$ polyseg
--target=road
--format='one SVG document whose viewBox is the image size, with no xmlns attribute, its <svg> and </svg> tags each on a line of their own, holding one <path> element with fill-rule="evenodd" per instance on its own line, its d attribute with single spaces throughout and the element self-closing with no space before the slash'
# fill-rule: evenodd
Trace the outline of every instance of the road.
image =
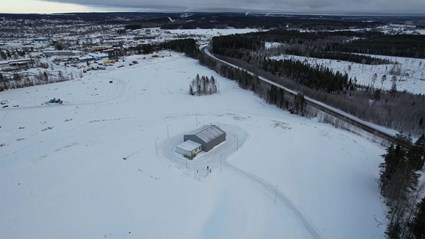
<svg viewBox="0 0 425 239">
<path fill-rule="evenodd" d="M 398 144 L 403 144 L 407 146 L 408 143 L 400 141 L 395 135 L 385 131 L 380 127 L 369 122 L 360 119 L 352 115 L 313 99 L 306 96 L 304 97 L 306 104 L 322 112 L 330 115 L 335 117 L 340 120 L 349 124 L 366 132 L 383 140 L 382 144 L 388 144 L 388 142 Z M 260 80 L 276 87 L 283 90 L 289 94 L 296 95 L 298 92 L 283 86 L 261 76 L 259 76 L 248 70 L 218 58 L 209 51 L 207 46 L 205 46 L 200 49 L 206 55 L 217 62 L 227 65 L 236 69 L 242 70 L 253 76 L 257 76 Z"/>
</svg>

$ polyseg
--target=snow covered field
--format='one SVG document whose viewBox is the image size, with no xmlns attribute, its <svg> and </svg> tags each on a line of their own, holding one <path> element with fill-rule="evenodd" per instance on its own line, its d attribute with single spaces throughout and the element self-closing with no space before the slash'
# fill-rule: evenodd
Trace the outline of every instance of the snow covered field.
<svg viewBox="0 0 425 239">
<path fill-rule="evenodd" d="M 260 31 L 258 29 L 250 28 L 234 29 L 236 28 L 226 28 L 224 29 L 174 29 L 166 30 L 164 31 L 169 32 L 172 34 L 183 35 L 187 35 L 203 37 L 211 38 L 215 36 L 220 36 L 236 34 L 244 34 L 252 32 L 256 32 Z"/>
<path fill-rule="evenodd" d="M 139 35 L 144 35 L 149 36 L 155 38 L 149 39 L 145 39 L 143 43 L 158 43 L 175 39 L 190 38 L 197 40 L 197 43 L 201 45 L 209 43 L 213 37 L 218 36 L 222 36 L 236 34 L 243 34 L 253 32 L 257 32 L 261 30 L 253 28 L 228 28 L 220 29 L 216 28 L 210 29 L 172 29 L 150 28 L 144 28 L 142 29 L 133 30 L 133 34 L 136 33 Z"/>
<path fill-rule="evenodd" d="M 293 115 L 269 105 L 250 92 L 242 90 L 234 83 L 199 65 L 196 61 L 171 52 L 160 52 L 158 57 L 133 56 L 140 64 L 102 71 L 89 72 L 81 79 L 59 83 L 1 92 L 0 100 L 7 100 L 21 107 L 0 109 L 0 215 L 0 238 L 354 238 L 384 238 L 386 207 L 379 197 L 378 176 L 383 148 L 361 137 L 315 121 Z M 208 153 L 201 154 L 192 161 L 186 161 L 174 152 L 174 146 L 182 141 L 182 134 L 212 122 L 227 131 L 227 141 Z M 218 83 L 219 94 L 207 96 L 188 96 L 189 82 L 197 75 L 214 76 Z M 53 97 L 64 99 L 64 105 L 42 104 Z M 213 169 L 210 173 L 206 170 L 207 165 Z"/>
<path fill-rule="evenodd" d="M 283 55 L 281 56 L 277 56 L 271 57 L 271 59 L 280 60 L 288 59 L 301 61 L 313 65 L 323 66 L 331 69 L 335 72 L 339 71 L 344 74 L 347 73 L 349 78 L 353 80 L 356 78 L 358 84 L 366 86 L 371 86 L 378 89 L 390 90 L 392 85 L 391 78 L 395 75 L 396 79 L 397 90 L 410 92 L 416 94 L 425 94 L 425 59 L 398 57 L 370 55 L 370 56 L 388 60 L 397 64 L 369 65 L 336 60 L 324 59 L 320 59 L 311 57 L 307 57 L 290 55 Z M 399 68 L 399 74 L 393 74 L 392 70 L 395 65 Z M 375 72 L 377 77 L 375 82 L 371 81 Z M 382 84 L 381 80 L 383 75 L 387 76 L 386 79 Z"/>
</svg>

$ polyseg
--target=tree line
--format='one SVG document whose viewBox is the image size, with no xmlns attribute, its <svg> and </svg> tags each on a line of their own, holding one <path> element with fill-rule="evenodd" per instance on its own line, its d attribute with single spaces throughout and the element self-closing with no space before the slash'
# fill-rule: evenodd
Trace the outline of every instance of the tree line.
<svg viewBox="0 0 425 239">
<path fill-rule="evenodd" d="M 399 34 L 395 35 L 381 34 L 377 34 L 367 38 L 363 39 L 359 39 L 349 42 L 345 44 L 340 44 L 334 47 L 336 50 L 341 51 L 361 53 L 382 55 L 395 56 L 408 57 L 421 58 L 425 58 L 425 35 L 411 35 Z"/>
<path fill-rule="evenodd" d="M 365 64 L 387 64 L 387 61 L 375 57 L 353 54 L 351 53 L 358 53 L 421 58 L 425 57 L 425 35 L 390 35 L 379 32 L 369 31 L 359 32 L 349 31 L 329 32 L 325 31 L 313 32 L 301 32 L 293 30 L 272 30 L 270 31 L 215 37 L 213 39 L 213 51 L 218 54 L 241 58 L 247 54 L 247 50 L 256 51 L 264 47 L 264 42 L 277 42 L 282 43 L 281 53 L 348 61 Z"/>
<path fill-rule="evenodd" d="M 419 172 L 423 169 L 425 158 L 425 136 L 423 133 L 414 144 L 410 143 L 407 147 L 406 144 L 389 145 L 386 152 L 383 156 L 384 161 L 380 166 L 380 177 L 381 195 L 385 198 L 390 210 L 388 214 L 389 223 L 386 230 L 386 237 L 392 239 L 421 239 L 425 238 L 425 197 L 419 198 L 423 195 L 425 188 L 425 184 L 419 182 Z M 400 140 L 410 142 L 410 139 L 400 135 Z"/>
<path fill-rule="evenodd" d="M 195 40 L 191 38 L 186 38 L 188 39 L 179 39 L 170 41 L 163 43 L 160 44 L 157 49 L 159 50 L 162 49 L 167 49 L 183 53 L 185 53 L 186 56 L 191 57 L 197 59 L 200 53 L 200 51 L 197 45 Z"/>
<path fill-rule="evenodd" d="M 284 54 L 296 55 L 301 56 L 311 57 L 323 59 L 329 59 L 345 61 L 357 63 L 361 64 L 374 65 L 384 64 L 388 64 L 392 63 L 388 60 L 364 55 L 353 54 L 344 52 L 332 51 L 311 51 L 304 53 L 294 49 L 286 49 L 281 52 Z"/>
<path fill-rule="evenodd" d="M 299 93 L 295 95 L 290 94 L 286 94 L 284 90 L 273 85 L 264 82 L 260 80 L 258 76 L 250 74 L 244 70 L 231 67 L 225 64 L 218 63 L 209 57 L 204 54 L 200 54 L 198 58 L 200 63 L 219 73 L 221 75 L 234 81 L 243 89 L 252 91 L 253 93 L 267 101 L 267 103 L 272 104 L 282 109 L 285 109 L 292 113 L 303 115 L 306 113 L 306 104 L 303 93 Z"/>
<path fill-rule="evenodd" d="M 55 82 L 59 82 L 63 81 L 72 80 L 77 77 L 82 78 L 82 71 L 79 75 L 75 75 L 72 72 L 70 76 L 63 74 L 63 71 L 58 71 L 57 74 L 50 73 L 46 71 L 40 71 L 34 74 L 24 73 L 18 73 L 8 74 L 0 73 L 0 92 L 6 90 L 26 87 L 31 86 L 46 84 Z"/>
<path fill-rule="evenodd" d="M 200 50 L 199 50 L 195 40 L 192 38 L 187 38 L 183 39 L 179 39 L 168 41 L 158 44 L 140 44 L 134 47 L 131 47 L 127 50 L 135 52 L 139 54 L 150 54 L 156 51 L 165 50 L 170 50 L 182 53 L 189 57 L 197 59 L 200 54 Z"/>
</svg>

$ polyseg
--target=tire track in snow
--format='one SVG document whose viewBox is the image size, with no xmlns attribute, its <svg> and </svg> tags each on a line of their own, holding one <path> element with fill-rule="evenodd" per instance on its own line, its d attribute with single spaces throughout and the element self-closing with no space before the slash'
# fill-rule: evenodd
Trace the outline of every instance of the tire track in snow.
<svg viewBox="0 0 425 239">
<path fill-rule="evenodd" d="M 269 195 L 273 195 L 277 192 L 276 196 L 278 201 L 284 204 L 285 207 L 290 210 L 300 224 L 305 228 L 306 232 L 311 235 L 312 238 L 317 239 L 322 238 L 316 228 L 309 221 L 298 209 L 291 201 L 286 195 L 279 190 L 276 191 L 276 186 L 271 184 L 259 177 L 251 173 L 246 172 L 230 164 L 229 164 L 226 159 L 223 163 L 224 168 L 226 168 L 238 175 L 245 178 L 258 186 L 262 187 Z"/>
<path fill-rule="evenodd" d="M 222 125 L 222 128 L 228 133 L 225 142 L 217 148 L 200 157 L 186 163 L 187 159 L 177 156 L 174 150 L 183 137 L 183 133 L 167 140 L 160 145 L 161 152 L 163 157 L 177 164 L 182 168 L 186 167 L 190 170 L 204 170 L 207 165 L 211 168 L 215 168 L 216 171 L 220 166 L 220 157 L 222 156 L 222 165 L 223 169 L 234 173 L 235 176 L 241 177 L 258 187 L 267 195 L 275 195 L 276 191 L 276 186 L 253 174 L 242 170 L 231 164 L 227 160 L 228 157 L 242 146 L 248 136 L 246 132 L 234 126 L 226 125 Z M 318 239 L 322 238 L 319 232 L 309 220 L 282 191 L 278 190 L 277 189 L 276 200 L 292 214 L 303 229 L 306 235 L 310 235 L 311 238 Z"/>
</svg>

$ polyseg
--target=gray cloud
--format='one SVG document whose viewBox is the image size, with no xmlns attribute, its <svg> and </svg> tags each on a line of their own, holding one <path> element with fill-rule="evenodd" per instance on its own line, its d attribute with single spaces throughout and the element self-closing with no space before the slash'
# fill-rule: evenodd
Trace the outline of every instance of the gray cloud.
<svg viewBox="0 0 425 239">
<path fill-rule="evenodd" d="M 100 9 L 112 11 L 116 8 L 138 11 L 140 9 L 159 9 L 173 11 L 194 11 L 217 10 L 215 9 L 234 11 L 256 10 L 263 11 L 298 12 L 305 13 L 331 13 L 335 14 L 352 13 L 408 13 L 425 14 L 425 0 L 262 0 L 177 0 L 173 1 L 165 0 L 70 0 L 42 0 L 46 1 L 68 3 L 72 3 L 89 6 Z"/>
</svg>

